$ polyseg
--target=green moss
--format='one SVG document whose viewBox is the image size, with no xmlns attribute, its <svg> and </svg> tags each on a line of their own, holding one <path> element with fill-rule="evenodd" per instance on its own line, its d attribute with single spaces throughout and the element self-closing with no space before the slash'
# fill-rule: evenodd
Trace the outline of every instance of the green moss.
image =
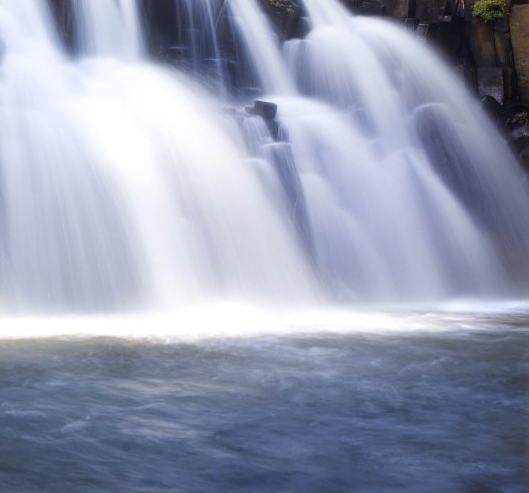
<svg viewBox="0 0 529 493">
<path fill-rule="evenodd" d="M 474 3 L 473 8 L 473 16 L 485 22 L 492 22 L 503 19 L 507 15 L 508 4 L 507 0 L 479 0 Z"/>
<path fill-rule="evenodd" d="M 293 13 L 295 10 L 294 6 L 291 1 L 292 0 L 267 0 L 268 3 L 273 10 L 277 13 Z"/>
<path fill-rule="evenodd" d="M 514 121 L 515 123 L 520 125 L 524 125 L 529 123 L 529 113 L 526 111 L 520 111 L 522 112 L 517 112 L 514 117 Z"/>
</svg>

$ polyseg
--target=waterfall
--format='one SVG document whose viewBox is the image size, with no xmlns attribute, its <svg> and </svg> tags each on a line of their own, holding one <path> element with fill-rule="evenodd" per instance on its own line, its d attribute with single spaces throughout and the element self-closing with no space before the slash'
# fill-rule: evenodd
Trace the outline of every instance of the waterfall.
<svg viewBox="0 0 529 493">
<path fill-rule="evenodd" d="M 67 57 L 57 39 L 45 0 L 19 0 L 0 4 L 0 27 L 5 45 L 0 92 L 0 300 L 7 311 L 118 311 L 131 308 L 171 307 L 212 300 L 238 300 L 280 304 L 343 302 L 348 304 L 432 301 L 458 297 L 516 298 L 526 296 L 529 271 L 525 250 L 529 235 L 529 200 L 518 167 L 484 116 L 434 55 L 401 29 L 379 20 L 348 17 L 338 2 L 304 0 L 311 27 L 304 39 L 289 40 L 282 48 L 255 0 L 174 1 L 181 23 L 180 40 L 188 46 L 190 66 L 170 70 L 148 62 L 135 1 L 73 0 L 79 49 L 74 59 Z M 226 33 L 237 46 L 229 56 L 246 64 L 250 74 L 241 82 L 259 83 L 261 96 L 278 105 L 277 123 L 241 109 L 249 100 L 232 89 L 224 45 Z M 235 102 L 237 110 L 226 113 L 222 108 Z"/>
<path fill-rule="evenodd" d="M 226 85 L 228 80 L 226 62 L 221 53 L 218 29 L 218 19 L 222 16 L 224 4 L 221 0 L 175 0 L 176 7 L 175 11 L 178 41 L 178 46 L 190 51 L 187 57 L 191 63 L 191 72 L 195 79 L 205 78 L 206 84 L 214 85 L 221 95 L 226 95 L 229 89 Z"/>
<path fill-rule="evenodd" d="M 318 290 L 304 255 L 298 252 L 297 241 L 278 204 L 268 201 L 257 166 L 252 166 L 237 136 L 238 132 L 191 81 L 148 64 L 108 57 L 106 50 L 91 53 L 89 58 L 71 62 L 44 36 L 34 39 L 34 32 L 6 31 L 3 87 L 2 132 L 2 243 L 3 299 L 8 306 L 23 310 L 111 310 L 132 306 L 179 305 L 203 299 L 232 298 L 276 300 L 312 299 Z M 12 3 L 2 6 L 0 19 L 17 19 L 18 7 Z M 40 11 L 43 1 L 24 0 L 32 14 Z M 35 15 L 41 21 L 43 33 L 47 17 Z M 36 53 L 35 45 L 49 46 Z"/>
<path fill-rule="evenodd" d="M 120 0 L 116 1 L 98 0 L 87 1 L 83 0 L 72 0 L 77 22 L 78 43 L 83 53 L 96 56 L 116 56 L 130 58 L 136 58 L 140 56 L 143 50 L 143 46 L 135 0 Z"/>
<path fill-rule="evenodd" d="M 263 13 L 253 1 L 235 0 L 229 0 L 228 5 L 234 17 L 234 21 L 239 32 L 246 51 L 249 55 L 251 65 L 258 76 L 265 93 L 275 93 L 290 94 L 294 92 L 294 85 L 277 51 L 277 47 Z"/>
<path fill-rule="evenodd" d="M 304 39 L 286 42 L 283 61 L 269 27 L 252 2 L 230 0 L 229 5 L 252 27 L 243 41 L 255 46 L 254 37 L 267 37 L 268 56 L 262 57 L 254 50 L 254 65 L 264 77 L 282 63 L 281 78 L 290 77 L 291 84 L 298 87 L 297 97 L 285 89 L 264 87 L 279 104 L 279 118 L 287 132 L 302 186 L 303 201 L 307 204 L 315 263 L 335 296 L 369 300 L 434 298 L 458 295 L 492 296 L 517 292 L 529 277 L 525 248 L 529 232 L 527 191 L 517 164 L 484 115 L 431 51 L 421 46 L 407 32 L 377 19 L 350 17 L 337 2 L 304 1 L 312 28 Z"/>
</svg>

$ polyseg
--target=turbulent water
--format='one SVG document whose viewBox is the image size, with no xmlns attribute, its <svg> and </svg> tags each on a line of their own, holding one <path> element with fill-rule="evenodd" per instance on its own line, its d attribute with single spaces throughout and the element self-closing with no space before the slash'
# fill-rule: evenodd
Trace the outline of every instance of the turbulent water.
<svg viewBox="0 0 529 493">
<path fill-rule="evenodd" d="M 529 479 L 527 472 L 529 329 L 528 315 L 425 314 L 421 315 L 363 313 L 352 319 L 324 317 L 333 332 L 310 331 L 295 334 L 180 341 L 175 321 L 173 339 L 79 339 L 42 339 L 3 341 L 0 347 L 0 491 L 8 493 L 53 492 L 116 492 L 217 491 L 250 492 L 292 491 L 459 493 L 491 492 L 524 493 Z M 138 326 L 147 332 L 154 330 L 151 324 Z"/>
<path fill-rule="evenodd" d="M 478 107 L 432 52 L 398 28 L 379 20 L 350 17 L 336 1 L 304 0 L 306 36 L 279 44 L 258 4 L 252 0 L 174 0 L 173 67 L 150 63 L 142 29 L 147 29 L 134 0 L 106 1 L 72 0 L 75 53 L 66 52 L 45 0 L 0 0 L 0 322 L 0 493 L 56 492 L 269 491 L 523 493 L 528 482 L 528 373 L 529 200 L 522 172 Z M 277 104 L 277 114 L 263 118 L 254 97 Z"/>
</svg>

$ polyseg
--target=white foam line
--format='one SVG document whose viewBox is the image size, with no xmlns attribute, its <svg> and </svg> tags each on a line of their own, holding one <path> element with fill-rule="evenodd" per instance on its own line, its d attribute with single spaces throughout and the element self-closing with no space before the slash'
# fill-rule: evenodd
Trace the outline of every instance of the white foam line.
<svg viewBox="0 0 529 493">
<path fill-rule="evenodd" d="M 426 310 L 420 307 L 414 311 L 394 307 L 390 310 L 301 309 L 289 311 L 272 311 L 248 305 L 230 304 L 199 305 L 178 311 L 166 313 L 142 313 L 117 316 L 55 316 L 43 317 L 25 316 L 0 318 L 0 340 L 48 338 L 78 338 L 111 337 L 124 339 L 162 341 L 170 343 L 191 342 L 215 338 L 240 338 L 264 336 L 287 336 L 328 333 L 343 334 L 366 333 L 382 334 L 466 330 L 470 327 L 480 330 L 495 327 L 495 323 L 490 321 L 490 317 L 505 314 L 529 314 L 529 304 L 521 302 L 486 304 L 456 302 L 439 307 L 435 310 Z"/>
</svg>

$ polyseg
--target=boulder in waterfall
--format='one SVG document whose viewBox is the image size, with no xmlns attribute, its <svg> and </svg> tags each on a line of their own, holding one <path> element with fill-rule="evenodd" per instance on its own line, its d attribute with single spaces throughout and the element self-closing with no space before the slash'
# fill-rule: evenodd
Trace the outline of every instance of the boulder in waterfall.
<svg viewBox="0 0 529 493">
<path fill-rule="evenodd" d="M 278 140 L 279 131 L 279 127 L 278 123 L 275 119 L 277 112 L 277 104 L 270 102 L 260 100 L 256 100 L 253 107 L 250 106 L 246 108 L 247 113 L 254 115 L 260 116 L 264 120 L 268 127 L 271 135 L 274 140 Z"/>
<path fill-rule="evenodd" d="M 277 104 L 265 101 L 259 100 L 254 101 L 253 113 L 260 116 L 266 120 L 272 120 L 276 117 L 277 111 Z"/>
</svg>

